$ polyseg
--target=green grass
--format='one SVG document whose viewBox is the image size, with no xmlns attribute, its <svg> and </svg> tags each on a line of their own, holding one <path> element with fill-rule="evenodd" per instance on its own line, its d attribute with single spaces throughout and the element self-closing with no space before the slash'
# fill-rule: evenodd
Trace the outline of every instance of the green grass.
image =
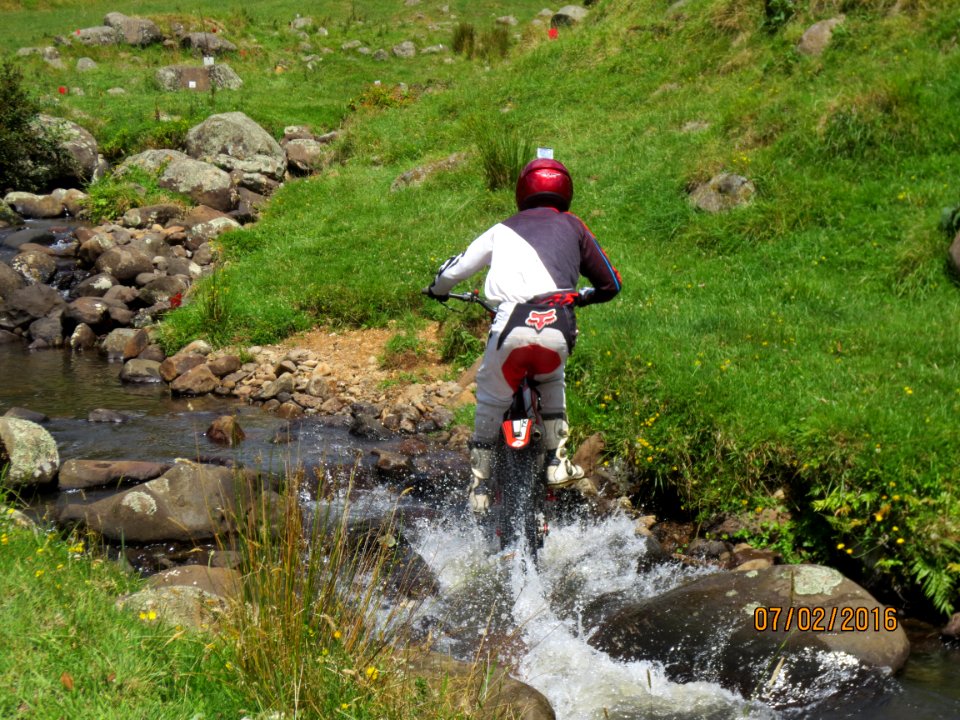
<svg viewBox="0 0 960 720">
<path fill-rule="evenodd" d="M 0 643 L 5 648 L 0 661 L 0 717 L 103 719 L 136 717 L 153 718 L 194 717 L 199 713 L 208 718 L 239 718 L 242 700 L 227 676 L 224 658 L 211 639 L 116 609 L 114 603 L 118 595 L 138 590 L 141 582 L 120 570 L 117 564 L 96 559 L 78 538 L 64 540 L 55 534 L 17 527 L 6 513 L 0 520 L 0 583 L 5 588 L 0 601 Z"/>
<path fill-rule="evenodd" d="M 309 73 L 296 63 L 283 29 L 293 5 L 262 3 L 236 15 L 201 4 L 194 11 L 232 22 L 263 49 L 229 61 L 249 83 L 236 94 L 161 96 L 151 90 L 148 67 L 168 59 L 159 49 L 147 51 L 145 65 L 120 67 L 117 51 L 104 51 L 103 75 L 85 97 L 60 99 L 60 110 L 103 118 L 95 129 L 103 142 L 133 127 L 146 136 L 157 108 L 192 120 L 212 110 L 243 109 L 275 133 L 292 122 L 342 128 L 341 167 L 282 188 L 258 225 L 223 237 L 228 262 L 215 279 L 197 285 L 194 302 L 171 316 L 166 337 L 171 346 L 201 334 L 220 342 L 267 342 L 320 321 L 379 326 L 413 309 L 438 319 L 441 311 L 418 296 L 440 262 L 513 209 L 511 190 L 489 191 L 480 156 L 417 187 L 391 192 L 392 180 L 414 166 L 472 149 L 479 120 L 532 144 L 553 146 L 576 178 L 574 210 L 588 222 L 623 275 L 625 291 L 614 303 L 580 312 L 582 338 L 569 368 L 571 417 L 576 437 L 602 430 L 610 452 L 628 461 L 633 501 L 642 506 L 675 496 L 685 512 L 705 523 L 724 513 L 777 504 L 794 515 L 792 526 L 767 532 L 790 556 L 832 562 L 864 582 L 911 591 L 920 585 L 939 611 L 951 610 L 960 569 L 955 420 L 960 409 L 958 287 L 945 268 L 948 238 L 938 227 L 942 209 L 957 203 L 960 78 L 960 9 L 945 0 L 907 3 L 896 15 L 881 0 L 820 3 L 815 13 L 795 2 L 791 18 L 766 19 L 762 4 L 723 0 L 693 0 L 673 16 L 653 0 L 607 0 L 578 28 L 562 29 L 557 42 L 526 29 L 504 62 L 430 56 L 383 64 L 337 51 L 324 59 L 322 72 Z M 365 3 L 366 21 L 358 26 L 343 3 L 331 8 L 329 47 L 354 36 L 384 48 L 426 28 L 428 22 L 386 3 Z M 754 204 L 716 217 L 691 209 L 686 190 L 722 170 L 746 174 L 759 190 Z M 793 48 L 808 25 L 842 10 L 848 18 L 822 57 L 803 57 Z M 459 20 L 485 27 L 500 13 L 530 19 L 540 6 L 518 3 L 452 3 Z M 375 81 L 412 87 L 410 101 L 394 107 L 349 106 Z M 53 15 L 42 15 L 30 29 L 15 21 L 17 39 L 53 31 Z M 100 93 L 123 76 L 138 91 L 118 100 Z M 54 87 L 65 79 L 37 64 L 36 71 Z M 710 124 L 699 133 L 681 130 L 691 120 Z M 452 43 L 454 25 L 429 40 Z M 269 72 L 286 60 L 291 71 Z"/>
</svg>

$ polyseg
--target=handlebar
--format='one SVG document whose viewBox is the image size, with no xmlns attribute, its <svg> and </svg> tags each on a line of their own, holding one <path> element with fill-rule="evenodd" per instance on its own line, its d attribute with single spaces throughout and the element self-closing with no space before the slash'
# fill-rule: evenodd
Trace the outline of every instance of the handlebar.
<svg viewBox="0 0 960 720">
<path fill-rule="evenodd" d="M 479 295 L 479 290 L 467 293 L 450 293 L 448 297 L 469 303 L 476 303 L 480 305 L 488 312 L 494 314 L 496 313 L 496 307 L 491 304 L 488 300 Z"/>
</svg>

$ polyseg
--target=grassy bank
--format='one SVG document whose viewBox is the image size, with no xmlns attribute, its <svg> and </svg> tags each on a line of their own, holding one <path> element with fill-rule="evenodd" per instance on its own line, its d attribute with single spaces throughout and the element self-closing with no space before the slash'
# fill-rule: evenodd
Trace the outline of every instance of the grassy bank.
<svg viewBox="0 0 960 720">
<path fill-rule="evenodd" d="M 761 1 L 693 0 L 671 13 L 653 0 L 607 0 L 596 5 L 588 21 L 549 42 L 544 31 L 526 31 L 506 61 L 423 56 L 403 65 L 332 53 L 320 75 L 268 71 L 287 56 L 274 27 L 287 23 L 284 4 L 259 3 L 242 31 L 262 47 L 234 67 L 251 82 L 240 94 L 217 93 L 208 109 L 180 110 L 187 119 L 211 110 L 243 109 L 274 131 L 295 121 L 342 127 L 341 165 L 280 190 L 259 225 L 223 238 L 229 262 L 169 323 L 172 343 L 202 334 L 220 342 L 266 342 L 319 321 L 378 325 L 409 312 L 441 317 L 417 295 L 443 260 L 513 209 L 510 190 L 490 192 L 475 150 L 495 133 L 554 147 L 576 177 L 575 209 L 593 229 L 624 277 L 625 292 L 614 303 L 580 312 L 582 340 L 570 365 L 570 409 L 576 434 L 601 431 L 636 503 L 670 502 L 704 523 L 729 514 L 789 554 L 829 562 L 865 582 L 922 591 L 939 611 L 952 610 L 960 565 L 956 462 L 960 293 L 944 262 L 949 239 L 937 227 L 942 207 L 960 203 L 960 126 L 952 110 L 960 99 L 960 9 L 945 0 L 893 4 L 882 0 L 779 4 L 796 12 L 766 17 Z M 687 189 L 721 171 L 739 172 L 757 184 L 757 196 L 750 206 L 713 217 L 688 205 Z M 439 10 L 430 7 L 397 10 L 386 3 L 365 3 L 371 20 L 357 29 L 344 2 L 330 12 L 341 38 L 383 27 L 385 48 Z M 107 143 L 137 124 L 102 95 L 62 99 L 60 108 L 102 116 L 99 138 Z M 809 24 L 842 11 L 847 17 L 822 57 L 801 56 L 794 47 Z M 416 166 L 462 151 L 475 152 L 467 162 L 418 186 L 390 192 L 395 177 Z M 485 24 L 508 11 L 526 23 L 540 7 L 519 3 L 451 3 L 452 9 Z M 409 85 L 401 103 L 359 103 L 374 80 Z M 153 94 L 143 79 L 139 113 L 147 118 L 158 103 L 207 103 Z M 756 526 L 765 509 L 791 513 L 793 522 Z M 226 24 L 242 11 L 209 10 Z M 435 41 L 451 43 L 446 25 Z"/>
<path fill-rule="evenodd" d="M 92 556 L 86 540 L 74 537 L 66 540 L 53 533 L 19 527 L 5 509 L 0 520 L 0 582 L 4 589 L 0 602 L 0 643 L 5 649 L 0 661 L 0 716 L 44 719 L 65 717 L 78 718 L 180 717 L 239 718 L 242 700 L 226 670 L 227 657 L 204 637 L 159 623 L 156 615 L 122 612 L 113 605 L 119 595 L 136 590 L 141 583 L 112 563 Z"/>
</svg>

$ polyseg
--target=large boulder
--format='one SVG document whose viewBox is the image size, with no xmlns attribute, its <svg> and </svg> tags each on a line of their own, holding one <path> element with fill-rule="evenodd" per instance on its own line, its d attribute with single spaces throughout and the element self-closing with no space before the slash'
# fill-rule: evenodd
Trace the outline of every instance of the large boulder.
<svg viewBox="0 0 960 720">
<path fill-rule="evenodd" d="M 121 176 L 134 167 L 158 176 L 158 186 L 187 195 L 196 203 L 210 206 L 223 211 L 230 210 L 235 206 L 237 197 L 229 174 L 211 164 L 194 159 L 179 151 L 167 149 L 148 150 L 128 158 L 118 167 L 117 174 Z"/>
<path fill-rule="evenodd" d="M 210 66 L 180 65 L 164 66 L 156 71 L 155 78 L 159 86 L 165 91 L 171 92 L 181 90 L 208 91 L 212 88 L 221 89 L 240 89 L 243 83 L 239 76 L 227 64 L 217 64 Z"/>
<path fill-rule="evenodd" d="M 60 464 L 56 440 L 40 425 L 31 421 L 12 417 L 0 417 L 0 468 L 7 467 L 4 482 L 5 486 L 14 488 L 47 483 L 54 479 Z"/>
<path fill-rule="evenodd" d="M 11 267 L 24 278 L 28 284 L 42 284 L 48 282 L 56 271 L 57 267 L 56 261 L 52 256 L 38 250 L 30 250 L 17 254 L 11 261 Z"/>
<path fill-rule="evenodd" d="M 0 329 L 12 330 L 58 311 L 67 304 L 55 289 L 43 284 L 33 284 L 13 291 L 0 307 Z"/>
<path fill-rule="evenodd" d="M 112 485 L 125 482 L 136 483 L 154 479 L 170 469 L 170 464 L 140 461 L 71 459 L 63 463 L 58 473 L 58 487 L 62 490 L 71 490 Z"/>
<path fill-rule="evenodd" d="M 181 46 L 195 51 L 204 55 L 217 55 L 236 51 L 236 47 L 232 42 L 228 41 L 219 34 L 206 32 L 190 32 L 181 37 Z"/>
<path fill-rule="evenodd" d="M 51 139 L 60 147 L 66 160 L 62 167 L 55 168 L 50 181 L 52 185 L 69 185 L 75 183 L 85 183 L 98 178 L 105 168 L 105 163 L 99 152 L 98 143 L 92 134 L 77 123 L 61 118 L 41 114 L 37 117 L 41 134 Z"/>
<path fill-rule="evenodd" d="M 104 17 L 104 25 L 115 29 L 120 40 L 128 45 L 141 47 L 161 42 L 163 40 L 163 36 L 159 28 L 152 20 L 136 17 L 130 17 L 118 12 L 111 12 Z"/>
<path fill-rule="evenodd" d="M 168 541 L 193 541 L 209 539 L 231 530 L 237 506 L 233 471 L 227 468 L 184 461 L 178 461 L 172 468 L 159 477 L 136 487 L 90 504 L 69 502 L 61 509 L 60 521 L 66 523 L 79 521 L 110 539 L 142 543 Z"/>
<path fill-rule="evenodd" d="M 660 661 L 673 681 L 709 680 L 749 697 L 762 686 L 765 702 L 778 706 L 807 702 L 867 685 L 878 676 L 897 671 L 906 662 L 910 645 L 892 609 L 885 608 L 866 591 L 833 569 L 813 565 L 780 565 L 761 570 L 719 573 L 702 577 L 663 594 L 628 605 L 602 618 L 590 644 L 620 660 Z"/>
<path fill-rule="evenodd" d="M 6 194 L 3 201 L 13 208 L 22 216 L 29 219 L 47 219 L 60 217 L 64 215 L 65 209 L 62 198 L 52 194 L 40 195 L 28 192 L 17 191 Z"/>
<path fill-rule="evenodd" d="M 242 112 L 229 112 L 211 116 L 188 132 L 184 142 L 189 156 L 213 162 L 231 170 L 236 169 L 246 172 L 255 172 L 264 174 L 279 180 L 283 178 L 286 162 L 285 151 L 268 132 Z"/>
<path fill-rule="evenodd" d="M 0 262 L 0 303 L 11 296 L 13 292 L 22 288 L 26 284 L 24 278 L 7 264 Z"/>
</svg>

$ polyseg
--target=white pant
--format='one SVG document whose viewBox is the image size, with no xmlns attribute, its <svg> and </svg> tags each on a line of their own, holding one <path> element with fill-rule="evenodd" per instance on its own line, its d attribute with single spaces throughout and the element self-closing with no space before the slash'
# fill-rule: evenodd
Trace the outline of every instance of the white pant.
<svg viewBox="0 0 960 720">
<path fill-rule="evenodd" d="M 473 441 L 480 443 L 497 443 L 504 414 L 510 407 L 514 393 L 524 377 L 530 377 L 535 381 L 541 396 L 541 412 L 544 417 L 565 417 L 565 363 L 569 354 L 568 342 L 563 333 L 555 328 L 547 327 L 538 332 L 532 327 L 520 326 L 505 330 L 507 334 L 500 346 L 501 333 L 491 333 L 477 376 L 477 403 Z"/>
</svg>

